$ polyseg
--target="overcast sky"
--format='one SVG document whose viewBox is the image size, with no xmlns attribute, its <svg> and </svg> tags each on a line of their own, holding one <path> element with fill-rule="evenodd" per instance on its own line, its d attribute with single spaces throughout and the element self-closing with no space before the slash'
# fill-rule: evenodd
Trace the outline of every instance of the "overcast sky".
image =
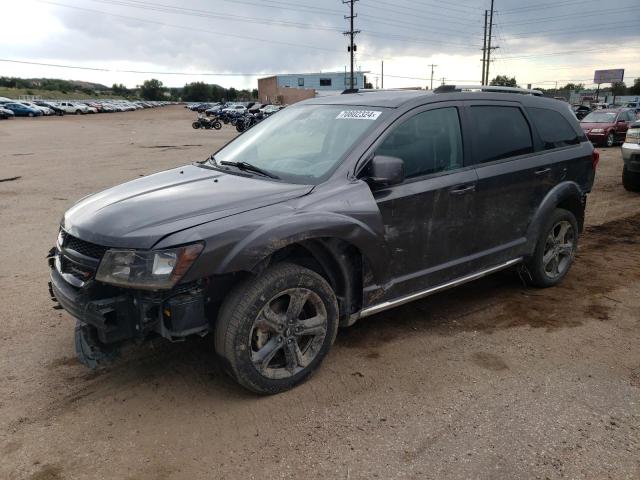
<svg viewBox="0 0 640 480">
<path fill-rule="evenodd" d="M 103 69 L 108 71 L 82 70 L 0 62 L 0 76 L 47 77 L 92 81 L 108 85 L 119 82 L 132 87 L 149 78 L 159 78 L 166 86 L 181 86 L 194 80 L 241 88 L 256 88 L 258 76 L 203 76 L 196 73 L 232 73 L 255 74 L 343 71 L 348 62 L 347 39 L 341 32 L 347 28 L 348 7 L 337 0 L 0 0 L 3 24 L 0 30 L 1 59 L 5 59 Z M 636 0 L 565 0 L 549 1 L 497 0 L 493 43 L 496 47 L 490 77 L 500 74 L 515 76 L 520 84 L 548 88 L 571 81 L 591 84 L 594 69 L 624 68 L 627 85 L 640 75 L 640 9 Z M 370 73 L 367 78 L 375 85 L 384 59 L 385 87 L 426 86 L 431 73 L 430 64 L 436 64 L 434 85 L 439 85 L 443 76 L 447 83 L 480 83 L 484 12 L 491 0 L 460 0 L 451 3 L 438 0 L 361 0 L 356 3 L 357 51 L 357 67 Z M 128 73 L 122 71 L 195 73 L 191 75 Z"/>
</svg>

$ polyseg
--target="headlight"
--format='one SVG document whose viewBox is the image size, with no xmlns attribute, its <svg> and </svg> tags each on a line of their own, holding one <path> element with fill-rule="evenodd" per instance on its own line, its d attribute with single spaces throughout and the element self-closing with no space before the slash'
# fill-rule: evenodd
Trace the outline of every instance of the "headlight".
<svg viewBox="0 0 640 480">
<path fill-rule="evenodd" d="M 626 134 L 625 143 L 640 144 L 640 129 L 629 129 Z"/>
<path fill-rule="evenodd" d="M 185 246 L 163 250 L 149 251 L 109 249 L 102 258 L 95 279 L 104 283 L 120 286 L 152 290 L 161 289 L 171 289 L 184 275 L 198 257 L 204 246 L 201 242 Z"/>
<path fill-rule="evenodd" d="M 604 133 L 604 130 L 600 128 L 595 128 L 591 130 L 591 133 Z"/>
</svg>

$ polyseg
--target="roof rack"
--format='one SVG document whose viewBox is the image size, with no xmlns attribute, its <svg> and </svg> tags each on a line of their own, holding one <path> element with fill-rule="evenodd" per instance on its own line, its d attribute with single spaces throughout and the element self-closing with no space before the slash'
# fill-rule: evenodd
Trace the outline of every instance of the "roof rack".
<svg viewBox="0 0 640 480">
<path fill-rule="evenodd" d="M 516 87 L 497 86 L 477 85 L 443 85 L 433 90 L 436 93 L 445 93 L 469 91 L 482 91 L 498 93 L 515 93 L 532 95 L 537 96 L 543 96 L 543 93 L 539 90 L 527 89 Z"/>
<path fill-rule="evenodd" d="M 352 89 L 346 89 L 340 93 L 343 94 L 361 93 L 378 92 L 382 93 L 385 92 L 402 92 L 407 91 L 411 92 L 415 91 L 425 93 L 433 93 L 429 90 L 422 90 L 418 88 L 389 88 L 375 89 L 356 88 Z"/>
</svg>

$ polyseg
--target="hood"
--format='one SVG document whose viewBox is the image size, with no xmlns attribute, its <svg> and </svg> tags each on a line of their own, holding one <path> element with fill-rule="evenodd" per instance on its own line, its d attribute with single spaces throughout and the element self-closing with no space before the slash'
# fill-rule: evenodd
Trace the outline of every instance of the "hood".
<svg viewBox="0 0 640 480">
<path fill-rule="evenodd" d="M 149 249 L 162 238 L 172 233 L 229 216 L 305 195 L 312 190 L 312 186 L 289 184 L 235 175 L 192 165 L 161 172 L 134 180 L 86 197 L 77 203 L 64 214 L 62 226 L 70 234 L 86 241 L 105 246 Z"/>
</svg>

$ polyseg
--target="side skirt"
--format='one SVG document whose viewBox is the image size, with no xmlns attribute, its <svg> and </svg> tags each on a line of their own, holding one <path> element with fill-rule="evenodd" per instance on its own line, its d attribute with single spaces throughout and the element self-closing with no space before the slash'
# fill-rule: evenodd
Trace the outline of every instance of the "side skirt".
<svg viewBox="0 0 640 480">
<path fill-rule="evenodd" d="M 350 316 L 350 323 L 354 323 L 358 319 L 373 315 L 386 310 L 423 298 L 444 290 L 464 284 L 491 274 L 498 271 L 505 269 L 522 262 L 523 258 L 519 257 L 490 268 L 433 287 L 388 301 L 366 308 Z"/>
</svg>

